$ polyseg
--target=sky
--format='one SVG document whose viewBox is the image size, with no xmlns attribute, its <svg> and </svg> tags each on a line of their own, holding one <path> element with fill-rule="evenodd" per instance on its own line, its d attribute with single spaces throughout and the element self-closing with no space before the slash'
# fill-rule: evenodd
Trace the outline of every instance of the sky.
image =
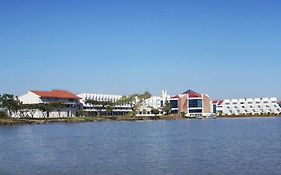
<svg viewBox="0 0 281 175">
<path fill-rule="evenodd" d="M 281 1 L 277 0 L 151 0 L 47 0 L 0 0 L 0 93 L 12 93 L 20 96 L 30 90 L 40 90 L 63 89 L 78 93 L 87 92 L 117 94 L 130 94 L 148 91 L 155 95 L 159 95 L 162 89 L 167 89 L 169 94 L 178 94 L 188 89 L 207 94 L 213 99 L 263 97 L 273 96 L 281 99 L 281 83 L 280 79 L 281 71 Z"/>
</svg>

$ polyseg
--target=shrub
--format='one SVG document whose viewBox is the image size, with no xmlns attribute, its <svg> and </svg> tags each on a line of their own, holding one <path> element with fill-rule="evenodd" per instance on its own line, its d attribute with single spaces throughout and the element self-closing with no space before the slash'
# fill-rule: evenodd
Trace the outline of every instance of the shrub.
<svg viewBox="0 0 281 175">
<path fill-rule="evenodd" d="M 7 113 L 3 112 L 5 111 L 0 111 L 0 118 L 8 118 L 8 117 Z"/>
<path fill-rule="evenodd" d="M 184 112 L 180 112 L 180 116 L 182 117 L 186 117 L 186 114 L 188 113 Z"/>
</svg>

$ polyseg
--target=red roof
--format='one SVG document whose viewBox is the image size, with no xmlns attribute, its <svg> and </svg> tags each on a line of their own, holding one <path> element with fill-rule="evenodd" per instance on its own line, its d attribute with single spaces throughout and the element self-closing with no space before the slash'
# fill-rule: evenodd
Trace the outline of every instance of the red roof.
<svg viewBox="0 0 281 175">
<path fill-rule="evenodd" d="M 212 104 L 217 104 L 218 100 L 214 100 L 213 99 Z"/>
<path fill-rule="evenodd" d="M 280 104 L 281 104 L 281 100 L 280 102 L 277 103 Z"/>
<path fill-rule="evenodd" d="M 79 99 L 81 98 L 72 93 L 67 91 L 61 90 L 53 90 L 51 91 L 30 91 L 41 97 L 46 98 L 52 98 L 67 99 Z"/>
<path fill-rule="evenodd" d="M 223 100 L 218 101 L 218 104 L 216 105 L 221 105 L 223 102 Z"/>
<path fill-rule="evenodd" d="M 183 93 L 181 94 L 188 94 L 190 98 L 194 98 L 201 97 L 201 94 L 195 92 L 191 90 L 188 90 Z"/>
<path fill-rule="evenodd" d="M 172 99 L 178 99 L 180 97 L 177 95 L 172 97 L 170 98 Z"/>
<path fill-rule="evenodd" d="M 201 95 L 197 93 L 190 93 L 188 94 L 190 98 L 202 97 L 201 96 Z"/>
</svg>

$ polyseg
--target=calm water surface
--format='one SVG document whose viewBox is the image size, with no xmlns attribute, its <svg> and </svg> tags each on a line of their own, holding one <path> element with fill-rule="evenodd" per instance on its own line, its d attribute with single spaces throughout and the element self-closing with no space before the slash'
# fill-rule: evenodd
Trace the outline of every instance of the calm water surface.
<svg viewBox="0 0 281 175">
<path fill-rule="evenodd" d="M 233 119 L 199 120 L 165 121 L 139 122 L 111 122 L 44 125 L 30 126 L 0 127 L 0 175 L 68 175 L 121 174 L 150 174 L 157 175 L 170 174 L 221 175 L 231 174 L 260 175 L 281 174 L 281 118 L 274 118 L 264 119 L 259 118 L 255 119 Z"/>
</svg>

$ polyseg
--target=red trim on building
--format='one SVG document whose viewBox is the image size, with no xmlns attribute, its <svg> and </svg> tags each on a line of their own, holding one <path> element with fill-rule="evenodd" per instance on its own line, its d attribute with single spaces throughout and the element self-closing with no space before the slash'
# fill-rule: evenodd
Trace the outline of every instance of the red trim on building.
<svg viewBox="0 0 281 175">
<path fill-rule="evenodd" d="M 54 90 L 50 91 L 30 91 L 41 97 L 46 98 L 52 98 L 67 99 L 81 99 L 81 98 L 70 92 L 63 90 Z"/>
<path fill-rule="evenodd" d="M 172 99 L 178 99 L 180 97 L 177 95 L 172 97 L 170 98 Z"/>
<path fill-rule="evenodd" d="M 188 90 L 183 93 L 184 94 L 188 94 L 189 96 L 189 98 L 196 98 L 200 97 L 198 98 L 202 97 L 202 95 L 191 90 Z"/>
<path fill-rule="evenodd" d="M 217 104 L 218 100 L 214 100 L 213 99 L 212 104 Z"/>
<path fill-rule="evenodd" d="M 218 101 L 218 104 L 216 105 L 221 105 L 223 102 L 223 100 Z"/>
</svg>

